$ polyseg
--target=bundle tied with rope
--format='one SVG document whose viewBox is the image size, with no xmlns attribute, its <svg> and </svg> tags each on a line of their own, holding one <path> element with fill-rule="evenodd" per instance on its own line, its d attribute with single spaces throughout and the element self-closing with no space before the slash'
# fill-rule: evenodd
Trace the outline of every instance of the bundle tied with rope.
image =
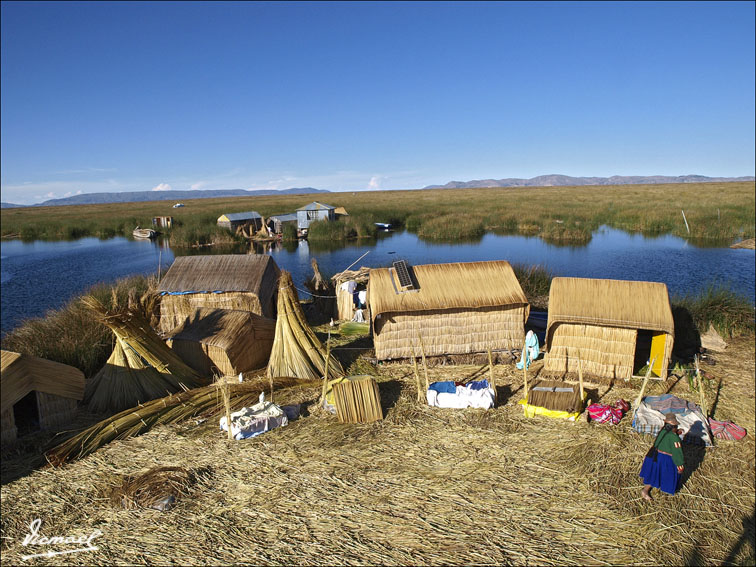
<svg viewBox="0 0 756 567">
<path fill-rule="evenodd" d="M 340 362 L 332 354 L 328 353 L 307 322 L 296 292 L 291 275 L 288 271 L 282 270 L 280 275 L 277 305 L 277 318 L 274 339 L 267 371 L 267 375 L 271 380 L 278 377 L 295 377 L 301 379 L 338 378 L 345 374 Z"/>
</svg>

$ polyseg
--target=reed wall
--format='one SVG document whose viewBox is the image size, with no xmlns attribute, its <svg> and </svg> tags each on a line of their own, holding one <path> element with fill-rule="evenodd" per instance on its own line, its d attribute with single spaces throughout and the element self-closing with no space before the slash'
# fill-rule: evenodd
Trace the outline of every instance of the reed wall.
<svg viewBox="0 0 756 567">
<path fill-rule="evenodd" d="M 12 407 L 2 412 L 0 416 L 0 445 L 5 446 L 15 443 L 17 436 L 17 430 L 14 418 L 13 409 Z"/>
<path fill-rule="evenodd" d="M 64 426 L 69 425 L 73 419 L 77 408 L 77 401 L 74 399 L 50 394 L 43 392 L 37 392 L 37 400 L 39 412 L 40 424 L 40 428 L 44 430 L 49 429 L 55 429 Z"/>
<path fill-rule="evenodd" d="M 384 313 L 374 319 L 374 341 L 377 359 L 382 360 L 408 358 L 413 356 L 413 345 L 416 355 L 421 355 L 417 336 L 421 336 L 426 356 L 465 354 L 486 352 L 490 348 L 494 350 L 510 350 L 522 347 L 524 340 L 524 324 L 526 306 L 507 306 L 453 309 L 400 313 Z"/>
<path fill-rule="evenodd" d="M 201 293 L 185 295 L 165 295 L 161 297 L 159 331 L 167 333 L 181 325 L 189 318 L 193 316 L 196 310 L 201 308 L 235 310 L 247 311 L 270 318 L 274 318 L 272 296 L 262 299 L 252 292 L 229 292 L 227 293 Z"/>
<path fill-rule="evenodd" d="M 637 333 L 636 329 L 565 323 L 560 323 L 553 328 L 547 354 L 544 361 L 544 373 L 562 376 L 569 374 L 578 374 L 578 359 L 582 360 L 582 370 L 585 374 L 608 379 L 626 379 L 632 377 L 635 354 Z M 660 379 L 666 379 L 669 359 L 674 338 L 667 333 L 665 341 L 665 350 Z"/>
</svg>

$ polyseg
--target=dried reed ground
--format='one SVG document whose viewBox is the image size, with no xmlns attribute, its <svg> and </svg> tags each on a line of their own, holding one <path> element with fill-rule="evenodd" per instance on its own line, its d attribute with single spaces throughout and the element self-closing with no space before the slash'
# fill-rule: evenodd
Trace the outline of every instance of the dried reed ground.
<svg viewBox="0 0 756 567">
<path fill-rule="evenodd" d="M 500 406 L 493 410 L 444 410 L 417 405 L 411 365 L 388 365 L 377 367 L 386 420 L 366 425 L 344 425 L 310 404 L 311 413 L 286 427 L 243 442 L 228 442 L 213 423 L 158 427 L 144 436 L 114 443 L 62 469 L 40 470 L 2 487 L 2 564 L 207 564 L 230 563 L 275 564 L 689 564 L 754 563 L 754 353 L 752 338 L 734 343 L 715 365 L 702 367 L 714 378 L 707 402 L 711 406 L 721 377 L 714 417 L 734 420 L 750 431 L 744 442 L 718 442 L 699 462 L 688 450 L 690 477 L 676 497 L 656 493 L 653 504 L 640 499 L 639 466 L 652 438 L 632 433 L 627 417 L 616 427 L 524 417 L 519 405 L 522 374 L 511 365 L 496 365 Z M 155 466 L 183 466 L 198 472 L 199 484 L 170 511 L 114 509 L 101 494 L 117 475 L 136 474 Z M 97 528 L 105 534 L 94 541 L 99 550 L 24 561 L 20 556 L 49 550 L 47 546 L 21 546 L 31 520 L 41 518 L 44 535 L 87 535 Z M 479 366 L 431 367 L 430 379 L 482 375 L 486 369 Z M 600 386 L 601 401 L 612 402 L 619 396 L 634 402 L 639 384 Z M 318 388 L 275 394 L 277 403 L 314 401 L 319 394 Z M 672 386 L 672 393 L 692 399 L 686 380 L 652 384 L 649 393 L 658 394 Z"/>
</svg>

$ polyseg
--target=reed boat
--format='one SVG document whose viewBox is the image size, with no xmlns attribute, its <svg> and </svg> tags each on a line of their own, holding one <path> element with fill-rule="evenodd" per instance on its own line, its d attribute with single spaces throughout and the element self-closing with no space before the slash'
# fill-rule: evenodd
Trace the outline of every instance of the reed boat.
<svg viewBox="0 0 756 567">
<path fill-rule="evenodd" d="M 156 237 L 156 232 L 152 229 L 144 228 L 140 228 L 137 226 L 132 233 L 135 238 L 148 239 L 152 239 Z"/>
</svg>

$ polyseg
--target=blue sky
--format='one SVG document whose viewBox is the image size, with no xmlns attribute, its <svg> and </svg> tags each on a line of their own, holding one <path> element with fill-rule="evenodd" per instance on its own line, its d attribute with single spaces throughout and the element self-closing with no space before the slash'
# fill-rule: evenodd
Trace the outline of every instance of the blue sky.
<svg viewBox="0 0 756 567">
<path fill-rule="evenodd" d="M 2 7 L 0 180 L 3 201 L 28 204 L 73 194 L 105 191 L 315 187 L 329 190 L 406 189 L 458 180 L 532 176 L 554 173 L 573 175 L 681 175 L 738 176 L 754 174 L 754 20 L 754 3 L 593 3 L 367 3 L 209 3 L 3 2 Z"/>
</svg>

